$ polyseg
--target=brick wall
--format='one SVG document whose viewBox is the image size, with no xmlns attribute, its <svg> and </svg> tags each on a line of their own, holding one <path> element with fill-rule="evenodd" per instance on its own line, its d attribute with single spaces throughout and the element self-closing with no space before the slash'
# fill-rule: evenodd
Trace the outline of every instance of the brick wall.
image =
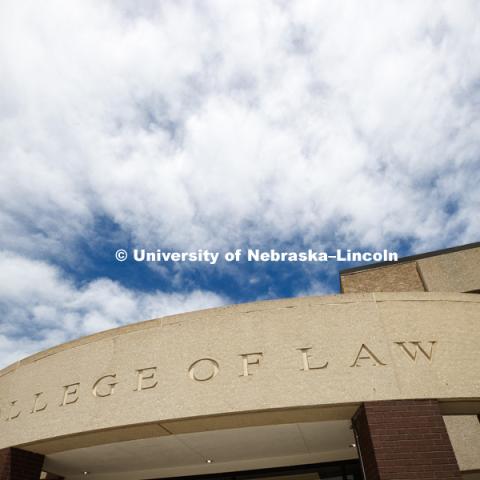
<svg viewBox="0 0 480 480">
<path fill-rule="evenodd" d="M 363 404 L 352 419 L 357 435 L 359 447 L 367 480 L 461 480 L 460 473 L 450 440 L 436 400 L 405 400 L 403 401 L 371 402 Z"/>
<path fill-rule="evenodd" d="M 0 450 L 0 480 L 39 480 L 44 459 L 43 455 L 33 453 L 23 450 L 15 448 L 8 448 L 6 449 Z"/>
<path fill-rule="evenodd" d="M 362 271 L 347 273 L 340 273 L 341 293 L 391 292 L 414 291 L 425 291 L 423 283 L 417 270 L 417 266 L 416 262 L 407 262 L 378 268 L 368 269 Z"/>
</svg>

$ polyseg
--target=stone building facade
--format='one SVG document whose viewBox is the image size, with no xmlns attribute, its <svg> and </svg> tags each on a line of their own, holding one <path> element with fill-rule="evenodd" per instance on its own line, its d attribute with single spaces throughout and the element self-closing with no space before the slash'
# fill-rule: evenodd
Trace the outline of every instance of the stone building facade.
<svg viewBox="0 0 480 480">
<path fill-rule="evenodd" d="M 480 295 L 480 243 L 344 271 L 340 274 L 341 294 L 250 303 L 177 315 L 135 324 L 90 336 L 38 353 L 0 371 L 0 480 L 54 479 L 137 480 L 162 478 L 332 480 L 480 479 Z"/>
</svg>

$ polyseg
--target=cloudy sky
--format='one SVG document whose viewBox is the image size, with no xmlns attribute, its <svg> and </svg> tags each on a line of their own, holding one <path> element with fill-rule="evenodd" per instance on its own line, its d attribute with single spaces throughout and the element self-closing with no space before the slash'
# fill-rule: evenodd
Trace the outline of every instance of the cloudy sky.
<svg viewBox="0 0 480 480">
<path fill-rule="evenodd" d="M 55 1 L 2 0 L 0 9 L 0 361 L 3 366 L 31 353 L 89 333 L 166 314 L 260 299 L 337 292 L 339 264 L 250 264 L 184 265 L 117 262 L 113 254 L 120 247 L 186 251 L 206 248 L 221 251 L 237 248 L 333 250 L 337 248 L 398 250 L 403 256 L 480 240 L 480 1 L 252 1 Z"/>
</svg>

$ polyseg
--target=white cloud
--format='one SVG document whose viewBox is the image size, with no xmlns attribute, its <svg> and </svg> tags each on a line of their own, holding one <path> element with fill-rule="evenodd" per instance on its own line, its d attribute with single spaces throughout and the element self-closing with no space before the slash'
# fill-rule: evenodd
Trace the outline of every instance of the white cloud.
<svg viewBox="0 0 480 480">
<path fill-rule="evenodd" d="M 480 144 L 480 56 L 479 3 L 473 0 L 384 2 L 276 1 L 132 2 L 60 1 L 3 1 L 0 6 L 0 247 L 15 254 L 14 266 L 4 259 L 11 273 L 0 283 L 0 295 L 10 314 L 3 331 L 15 332 L 30 325 L 28 318 L 46 327 L 36 345 L 51 344 L 77 334 L 149 316 L 153 305 L 197 307 L 222 301 L 204 292 L 185 296 L 132 292 L 102 278 L 78 289 L 53 266 L 56 257 L 78 263 L 76 240 L 102 241 L 92 236 L 96 219 L 107 216 L 140 247 L 173 248 L 276 247 L 276 242 L 301 240 L 341 247 L 390 247 L 400 239 L 411 239 L 417 251 L 478 240 L 480 229 Z M 24 353 L 32 350 L 27 335 L 21 336 Z"/>
<path fill-rule="evenodd" d="M 3 247 L 29 253 L 59 251 L 64 242 L 87 234 L 96 215 L 107 214 L 141 243 L 159 246 L 223 246 L 251 240 L 287 239 L 296 235 L 327 241 L 334 227 L 337 236 L 353 243 L 381 245 L 399 238 L 413 237 L 420 246 L 476 240 L 479 226 L 459 228 L 458 218 L 472 219 L 479 202 L 471 202 L 472 186 L 467 179 L 479 176 L 478 113 L 480 66 L 480 34 L 476 25 L 480 7 L 477 2 L 341 2 L 147 2 L 141 9 L 131 2 L 76 2 L 74 6 L 59 2 L 2 2 L 2 113 L 2 175 L 1 186 Z M 451 218 L 443 212 L 448 198 L 445 191 L 463 208 Z"/>
<path fill-rule="evenodd" d="M 157 292 L 146 293 L 128 289 L 109 279 L 101 278 L 79 287 L 69 279 L 64 277 L 58 269 L 44 262 L 34 261 L 3 251 L 0 255 L 0 307 L 2 314 L 2 321 L 0 325 L 0 335 L 1 367 L 32 353 L 78 337 L 130 323 L 171 314 L 218 306 L 227 303 L 227 299 L 213 293 L 199 290 L 184 294 Z"/>
</svg>

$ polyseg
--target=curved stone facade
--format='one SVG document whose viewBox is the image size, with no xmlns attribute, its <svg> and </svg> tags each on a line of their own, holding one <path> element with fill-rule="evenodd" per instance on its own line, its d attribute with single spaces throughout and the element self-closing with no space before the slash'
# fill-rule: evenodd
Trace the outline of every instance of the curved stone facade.
<svg viewBox="0 0 480 480">
<path fill-rule="evenodd" d="M 433 398 L 441 400 L 447 409 L 460 404 L 475 405 L 480 399 L 480 327 L 480 299 L 477 295 L 454 293 L 374 293 L 301 298 L 245 304 L 178 315 L 131 325 L 81 339 L 32 356 L 0 372 L 0 448 L 16 446 L 43 453 L 119 440 L 248 425 L 317 419 L 349 419 L 359 404 L 366 401 Z"/>
</svg>

